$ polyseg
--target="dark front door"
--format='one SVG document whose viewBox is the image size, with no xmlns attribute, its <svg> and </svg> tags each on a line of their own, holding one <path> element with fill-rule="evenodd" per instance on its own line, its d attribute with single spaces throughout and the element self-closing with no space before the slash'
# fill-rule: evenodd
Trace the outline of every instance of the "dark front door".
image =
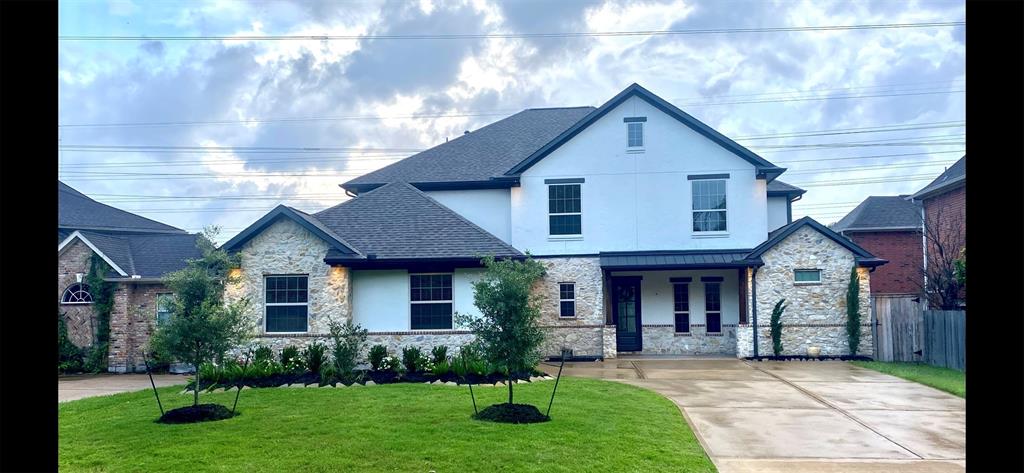
<svg viewBox="0 0 1024 473">
<path fill-rule="evenodd" d="M 642 351 L 640 278 L 612 278 L 612 314 L 617 326 L 617 351 Z"/>
</svg>

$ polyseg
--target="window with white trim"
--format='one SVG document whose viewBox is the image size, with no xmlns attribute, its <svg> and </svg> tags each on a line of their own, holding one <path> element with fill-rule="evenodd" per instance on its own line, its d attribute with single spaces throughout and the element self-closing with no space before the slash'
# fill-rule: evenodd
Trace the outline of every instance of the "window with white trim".
<svg viewBox="0 0 1024 473">
<path fill-rule="evenodd" d="M 172 314 L 173 293 L 158 293 L 155 298 L 156 312 L 156 322 L 158 326 L 164 325 L 169 322 Z"/>
<path fill-rule="evenodd" d="M 452 274 L 410 274 L 410 289 L 411 319 L 410 326 L 412 330 L 426 330 L 453 329 L 452 317 L 453 307 Z"/>
<path fill-rule="evenodd" d="M 705 282 L 705 295 L 706 333 L 721 333 L 721 284 L 718 282 Z"/>
<path fill-rule="evenodd" d="M 575 306 L 575 283 L 571 282 L 559 283 L 559 293 L 560 317 L 576 317 Z"/>
<path fill-rule="evenodd" d="M 549 184 L 549 234 L 553 236 L 578 236 L 582 234 L 581 227 L 581 184 Z"/>
<path fill-rule="evenodd" d="M 93 299 L 89 290 L 89 286 L 83 283 L 75 283 L 64 290 L 61 299 L 61 304 L 89 304 L 93 303 Z"/>
<path fill-rule="evenodd" d="M 627 123 L 627 146 L 630 148 L 642 148 L 644 145 L 643 122 L 631 122 Z"/>
<path fill-rule="evenodd" d="M 308 331 L 308 275 L 288 275 L 286 276 L 266 276 L 265 281 L 265 289 L 266 293 L 265 304 L 265 332 L 270 333 L 295 333 Z"/>
<path fill-rule="evenodd" d="M 689 295 L 689 284 L 684 282 L 675 282 L 673 285 L 674 307 L 675 333 L 690 333 Z"/>
<path fill-rule="evenodd" d="M 821 283 L 821 269 L 798 269 L 794 271 L 794 282 L 798 284 L 817 284 Z"/>
<path fill-rule="evenodd" d="M 692 188 L 693 232 L 727 232 L 727 214 L 726 179 L 695 179 L 691 181 Z"/>
</svg>

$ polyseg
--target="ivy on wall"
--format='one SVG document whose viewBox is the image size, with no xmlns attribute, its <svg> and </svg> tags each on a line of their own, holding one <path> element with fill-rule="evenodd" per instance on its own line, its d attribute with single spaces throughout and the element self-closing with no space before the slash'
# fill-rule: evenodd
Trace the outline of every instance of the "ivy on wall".
<svg viewBox="0 0 1024 473">
<path fill-rule="evenodd" d="M 85 363 L 85 371 L 100 372 L 107 370 L 110 333 L 110 317 L 114 303 L 114 294 L 115 284 L 104 280 L 105 275 L 112 269 L 102 258 L 94 254 L 90 260 L 90 268 L 85 280 L 93 299 L 93 307 L 96 317 L 96 332 L 93 345 L 89 348 Z"/>
</svg>

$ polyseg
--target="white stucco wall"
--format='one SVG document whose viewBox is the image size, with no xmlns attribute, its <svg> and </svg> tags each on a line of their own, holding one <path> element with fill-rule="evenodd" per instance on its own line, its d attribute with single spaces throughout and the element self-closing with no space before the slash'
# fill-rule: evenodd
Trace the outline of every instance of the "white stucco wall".
<svg viewBox="0 0 1024 473">
<path fill-rule="evenodd" d="M 724 279 L 721 283 L 722 324 L 737 324 L 739 320 L 738 274 L 736 270 L 700 270 L 698 271 L 661 271 L 639 272 L 613 272 L 612 276 L 638 275 L 644 277 L 641 281 L 641 316 L 643 325 L 675 324 L 673 286 L 669 279 L 675 277 L 692 277 L 689 289 L 690 324 L 706 324 L 704 283 L 700 277 L 718 276 Z"/>
<path fill-rule="evenodd" d="M 787 206 L 788 197 L 769 197 L 767 200 L 767 213 L 768 231 L 771 231 L 789 223 L 788 217 Z"/>
<path fill-rule="evenodd" d="M 480 189 L 473 190 L 426 191 L 425 193 L 447 207 L 455 211 L 465 218 L 507 243 L 511 241 L 510 189 Z"/>
<path fill-rule="evenodd" d="M 605 251 L 680 249 L 752 248 L 766 239 L 768 230 L 765 181 L 756 179 L 753 165 L 638 98 L 633 97 L 610 112 L 564 145 L 523 173 L 520 187 L 511 189 L 511 245 L 538 255 L 571 254 L 590 254 Z M 691 182 L 686 175 L 727 173 L 728 236 L 710 238 L 692 233 Z M 543 181 L 557 178 L 585 178 L 581 188 L 583 239 L 564 240 L 548 236 L 548 187 Z M 645 148 L 643 153 L 627 153 L 625 116 L 647 116 L 644 134 Z"/>
<path fill-rule="evenodd" d="M 409 272 L 404 270 L 352 270 L 352 302 L 354 322 L 360 324 L 370 332 L 385 331 L 407 331 L 411 330 Z M 471 283 L 482 275 L 483 269 L 456 269 L 453 274 L 452 284 L 453 312 L 480 315 L 473 302 L 473 291 Z M 452 328 L 459 329 L 457 324 Z"/>
</svg>

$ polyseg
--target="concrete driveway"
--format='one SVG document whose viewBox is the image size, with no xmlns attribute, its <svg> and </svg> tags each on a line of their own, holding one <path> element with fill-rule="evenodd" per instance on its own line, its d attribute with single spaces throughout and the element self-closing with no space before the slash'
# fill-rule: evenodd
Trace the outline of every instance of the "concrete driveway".
<svg viewBox="0 0 1024 473">
<path fill-rule="evenodd" d="M 956 472 L 965 471 L 965 400 L 931 388 L 839 361 L 747 362 L 734 359 L 661 359 L 644 358 L 568 364 L 562 374 L 615 380 L 655 390 L 676 403 L 720 472 L 889 472 Z M 557 372 L 557 367 L 545 366 L 545 371 Z"/>
<path fill-rule="evenodd" d="M 64 402 L 88 397 L 105 395 L 142 390 L 151 388 L 149 377 L 144 374 L 98 374 L 94 375 L 85 375 L 63 376 L 58 378 L 58 402 Z M 152 376 L 157 387 L 161 387 L 187 383 L 189 376 L 183 375 L 160 374 Z"/>
</svg>

